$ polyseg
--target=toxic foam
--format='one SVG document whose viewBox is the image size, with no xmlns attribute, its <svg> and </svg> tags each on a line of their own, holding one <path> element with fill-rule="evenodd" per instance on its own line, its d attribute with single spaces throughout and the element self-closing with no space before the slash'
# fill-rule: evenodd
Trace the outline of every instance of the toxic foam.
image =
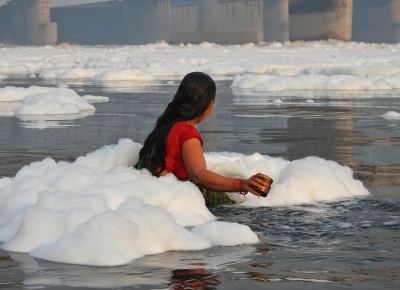
<svg viewBox="0 0 400 290">
<path fill-rule="evenodd" d="M 158 178 L 154 177 L 146 170 L 136 170 L 131 166 L 137 162 L 141 145 L 128 139 L 121 139 L 117 145 L 109 145 L 79 158 L 73 163 L 61 161 L 57 163 L 51 158 L 25 166 L 12 178 L 0 178 L 0 240 L 4 242 L 2 248 L 8 251 L 27 253 L 34 257 L 57 262 L 101 266 L 121 265 L 146 255 L 179 250 L 199 250 L 218 245 L 231 246 L 258 242 L 258 236 L 247 226 L 234 223 L 218 222 L 205 206 L 201 193 L 193 183 L 179 181 L 171 174 Z M 240 197 L 235 193 L 229 194 L 242 206 L 280 206 L 350 198 L 369 194 L 360 181 L 352 179 L 352 169 L 317 157 L 311 157 L 291 162 L 258 154 L 247 156 L 235 153 L 210 153 L 205 155 L 209 168 L 222 174 L 246 178 L 257 172 L 267 173 L 275 180 L 268 198 L 260 198 L 250 195 Z"/>
</svg>

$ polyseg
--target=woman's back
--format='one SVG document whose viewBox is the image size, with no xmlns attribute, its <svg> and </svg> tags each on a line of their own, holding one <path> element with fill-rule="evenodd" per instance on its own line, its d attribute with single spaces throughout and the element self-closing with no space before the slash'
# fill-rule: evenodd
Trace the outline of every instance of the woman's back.
<svg viewBox="0 0 400 290">
<path fill-rule="evenodd" d="M 203 142 L 200 134 L 196 128 L 188 124 L 183 121 L 179 121 L 172 127 L 168 135 L 166 145 L 166 153 L 165 162 L 166 164 L 165 171 L 173 173 L 178 179 L 191 179 L 187 171 L 183 160 L 182 153 L 182 146 L 186 141 L 190 139 L 195 138 L 199 139 L 202 146 Z"/>
</svg>

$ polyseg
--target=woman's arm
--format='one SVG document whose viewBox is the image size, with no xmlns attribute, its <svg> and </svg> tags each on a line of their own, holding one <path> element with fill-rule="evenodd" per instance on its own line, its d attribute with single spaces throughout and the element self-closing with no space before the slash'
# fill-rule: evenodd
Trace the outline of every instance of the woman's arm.
<svg viewBox="0 0 400 290">
<path fill-rule="evenodd" d="M 182 155 L 185 166 L 192 181 L 194 183 L 209 190 L 231 192 L 236 191 L 234 183 L 236 179 L 222 176 L 207 169 L 200 141 L 198 138 L 194 138 L 186 141 L 182 146 Z M 260 196 L 252 187 L 261 188 L 270 185 L 261 179 L 264 175 L 259 173 L 242 182 L 241 190 L 244 192 L 250 192 L 255 195 Z"/>
</svg>

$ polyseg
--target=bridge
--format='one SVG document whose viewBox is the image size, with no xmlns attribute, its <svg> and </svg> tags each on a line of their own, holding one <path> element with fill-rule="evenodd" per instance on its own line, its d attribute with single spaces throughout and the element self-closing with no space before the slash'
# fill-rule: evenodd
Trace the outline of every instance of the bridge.
<svg viewBox="0 0 400 290">
<path fill-rule="evenodd" d="M 9 0 L 7 4 L 0 7 L 0 43 L 9 40 L 18 44 L 30 44 L 37 45 L 54 44 L 58 42 L 70 42 L 80 44 L 139 44 L 152 43 L 162 40 L 172 44 L 211 42 L 222 44 L 235 44 L 283 41 L 331 39 L 347 41 L 383 42 L 392 43 L 400 42 L 400 0 L 121 0 L 117 0 L 83 6 L 74 6 L 74 9 L 67 8 L 50 8 L 49 0 Z M 89 28 L 91 21 L 98 21 Z M 96 27 L 98 36 L 94 37 Z M 84 42 L 91 39 L 92 43 Z"/>
</svg>

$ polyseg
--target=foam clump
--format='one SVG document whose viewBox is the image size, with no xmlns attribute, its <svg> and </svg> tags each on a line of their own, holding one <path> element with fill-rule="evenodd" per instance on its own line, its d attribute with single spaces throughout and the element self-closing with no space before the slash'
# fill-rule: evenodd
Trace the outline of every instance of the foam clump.
<svg viewBox="0 0 400 290">
<path fill-rule="evenodd" d="M 340 165 L 336 162 L 327 160 L 317 157 L 308 157 L 290 162 L 280 158 L 274 158 L 257 154 L 246 156 L 234 153 L 205 154 L 208 166 L 213 171 L 228 176 L 235 177 L 248 178 L 259 171 L 269 176 L 274 180 L 270 192 L 266 198 L 260 198 L 251 194 L 244 196 L 233 193 L 228 193 L 229 197 L 245 206 L 280 206 L 306 204 L 321 202 L 326 202 L 368 195 L 368 191 L 361 182 L 353 178 L 353 172 L 349 167 Z"/>
<path fill-rule="evenodd" d="M 28 253 L 37 258 L 58 262 L 102 266 L 109 266 L 125 264 L 139 257 L 175 250 L 198 250 L 212 247 L 209 241 L 189 232 L 184 226 L 194 226 L 216 220 L 206 207 L 201 193 L 193 183 L 178 181 L 173 175 L 157 178 L 151 176 L 147 170 L 137 170 L 132 167 L 137 161 L 141 145 L 122 138 L 117 145 L 106 146 L 92 153 L 78 158 L 74 163 L 56 162 L 50 158 L 23 167 L 14 178 L 0 178 L 0 241 L 6 242 L 1 248 L 10 251 Z"/>
<path fill-rule="evenodd" d="M 32 86 L 28 88 L 15 87 L 11 86 L 7 86 L 3 88 L 0 88 L 0 101 L 2 102 L 21 101 L 30 95 L 45 93 L 49 92 L 51 88 L 45 87 Z"/>
<path fill-rule="evenodd" d="M 106 102 L 110 99 L 106 97 L 93 96 L 89 95 L 81 97 L 73 90 L 63 87 L 53 88 L 32 86 L 28 88 L 21 88 L 8 86 L 4 88 L 0 88 L 0 102 L 20 102 L 19 106 L 15 107 L 11 115 L 23 116 L 26 115 L 57 115 L 80 114 L 86 111 L 95 111 L 95 107 L 89 103 Z"/>
<path fill-rule="evenodd" d="M 234 77 L 231 88 L 244 89 L 250 89 L 254 91 L 271 91 L 294 90 L 388 90 L 400 88 L 400 79 L 397 74 L 394 76 L 384 77 L 386 76 L 372 76 L 364 78 L 350 75 L 301 75 L 288 77 L 284 76 L 260 75 L 244 74 L 246 75 L 238 75 Z"/>
<path fill-rule="evenodd" d="M 57 88 L 68 88 L 68 85 L 61 83 L 60 82 L 57 86 Z"/>
<path fill-rule="evenodd" d="M 172 173 L 156 179 L 146 169 L 138 170 L 132 167 L 137 163 L 141 145 L 128 139 L 122 139 L 115 145 L 109 145 L 79 158 L 75 162 L 55 161 L 51 158 L 25 166 L 12 178 L 0 178 L 0 241 L 4 242 L 2 248 L 8 251 L 27 253 L 34 257 L 56 262 L 100 266 L 123 265 L 143 256 L 171 251 L 204 249 L 214 246 L 231 246 L 258 242 L 257 236 L 248 226 L 225 222 L 215 222 L 215 217 L 206 207 L 201 193 L 193 183 L 178 181 Z M 205 155 L 209 169 L 227 176 L 246 178 L 261 171 L 275 180 L 267 198 L 259 198 L 250 194 L 244 197 L 234 193 L 228 194 L 242 206 L 283 206 L 351 198 L 368 194 L 362 183 L 353 179 L 351 169 L 331 161 L 315 157 L 310 157 L 290 162 L 283 159 L 255 154 L 247 156 L 235 153 L 209 153 Z M 185 227 L 194 227 L 190 231 Z"/>
<path fill-rule="evenodd" d="M 124 80 L 138 80 L 143 81 L 143 80 L 147 81 L 155 79 L 154 78 L 151 73 L 144 71 L 136 69 L 132 69 L 128 70 L 124 70 L 106 71 L 96 74 L 93 78 L 94 80 L 101 81 L 105 81 Z"/>
<path fill-rule="evenodd" d="M 388 119 L 400 119 L 400 113 L 393 111 L 389 111 L 387 112 L 383 115 L 382 116 L 383 118 Z"/>
<path fill-rule="evenodd" d="M 18 74 L 44 79 L 69 80 L 88 80 L 94 82 L 131 81 L 132 85 L 153 80 L 181 79 L 186 74 L 193 71 L 202 71 L 220 79 L 232 80 L 232 76 L 246 74 L 260 74 L 278 77 L 287 77 L 295 79 L 284 79 L 259 89 L 268 90 L 284 90 L 274 85 L 287 87 L 291 89 L 299 88 L 326 89 L 391 89 L 400 87 L 398 59 L 399 55 L 398 44 L 370 44 L 332 40 L 325 41 L 302 41 L 236 45 L 220 45 L 206 42 L 196 45 L 192 44 L 170 45 L 164 42 L 137 46 L 103 47 L 70 46 L 62 45 L 55 46 L 43 53 L 43 47 L 13 47 L 2 51 L 0 58 L 0 75 L 8 76 Z M 294 84 L 297 79 L 300 83 L 304 80 L 307 84 Z M 382 80 L 378 82 L 375 76 L 379 76 Z M 346 76 L 339 80 L 337 76 Z"/>
<path fill-rule="evenodd" d="M 250 244 L 260 242 L 257 236 L 247 225 L 241 225 L 237 223 L 233 223 L 213 221 L 205 224 L 200 225 L 192 229 L 191 232 L 211 242 L 212 246 L 235 246 L 241 244 Z"/>
<path fill-rule="evenodd" d="M 57 115 L 74 114 L 78 114 L 82 111 L 91 110 L 95 110 L 95 107 L 91 105 L 83 98 L 77 95 L 73 90 L 63 89 L 56 89 L 54 90 L 50 90 L 46 93 L 37 94 L 28 96 L 22 101 L 22 105 L 16 110 L 16 115 Z"/>
<path fill-rule="evenodd" d="M 109 98 L 108 97 L 98 96 L 88 95 L 83 96 L 83 98 L 89 103 L 99 103 L 108 102 L 109 100 Z"/>
<path fill-rule="evenodd" d="M 109 211 L 95 216 L 80 225 L 71 233 L 65 234 L 53 243 L 43 243 L 30 253 L 34 257 L 58 262 L 101 266 L 105 266 L 126 264 L 135 259 L 148 255 L 161 253 L 175 250 L 202 250 L 212 246 L 206 239 L 201 239 L 176 223 L 171 214 L 156 207 L 142 203 L 138 209 L 138 204 L 115 211 Z"/>
</svg>

